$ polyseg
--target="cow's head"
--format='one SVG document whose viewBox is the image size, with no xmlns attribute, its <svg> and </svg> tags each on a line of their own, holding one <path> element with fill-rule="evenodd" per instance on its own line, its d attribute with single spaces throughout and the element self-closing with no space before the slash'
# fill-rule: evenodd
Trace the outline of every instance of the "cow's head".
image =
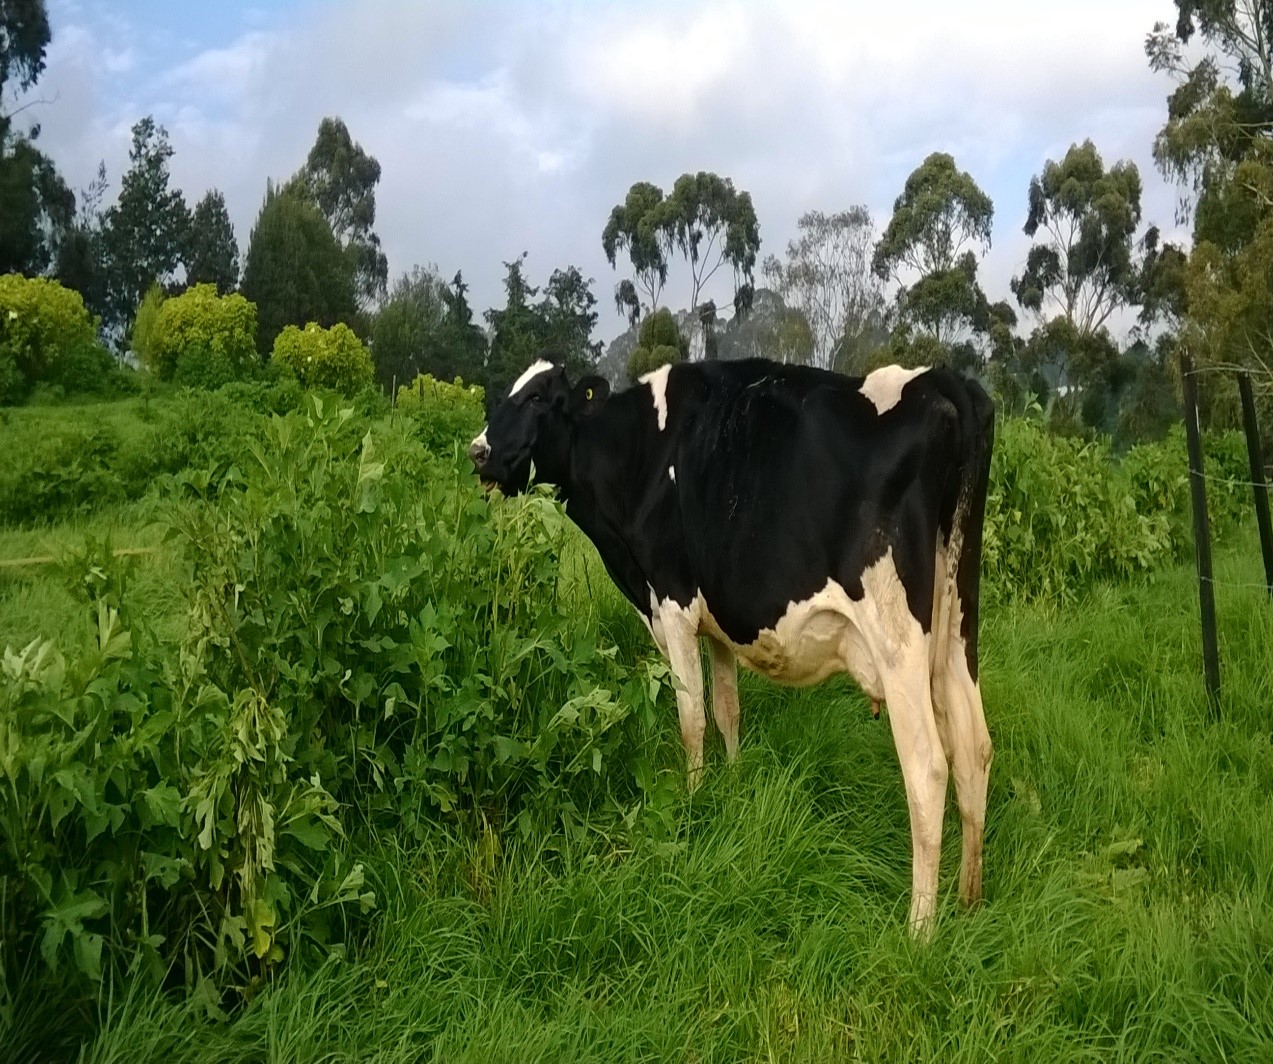
<svg viewBox="0 0 1273 1064">
<path fill-rule="evenodd" d="M 565 450 L 569 445 L 571 428 L 578 419 L 590 416 L 602 406 L 610 391 L 605 379 L 593 376 L 585 377 L 572 387 L 563 367 L 541 358 L 531 366 L 514 382 L 507 396 L 493 408 L 488 425 L 471 443 L 468 454 L 484 484 L 497 486 L 507 495 L 524 491 L 528 483 L 533 460 L 542 478 L 550 482 L 564 473 Z"/>
</svg>

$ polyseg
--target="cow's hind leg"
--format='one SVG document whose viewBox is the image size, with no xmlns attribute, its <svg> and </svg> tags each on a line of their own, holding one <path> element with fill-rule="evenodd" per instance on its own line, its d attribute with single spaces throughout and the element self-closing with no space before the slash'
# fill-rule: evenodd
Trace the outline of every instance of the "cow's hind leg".
<svg viewBox="0 0 1273 1064">
<path fill-rule="evenodd" d="M 912 637 L 901 647 L 888 667 L 880 670 L 889 711 L 889 720 L 904 779 L 909 813 L 913 853 L 912 896 L 909 921 L 912 934 L 928 936 L 934 922 L 948 767 L 933 711 L 928 653 L 917 623 Z"/>
<path fill-rule="evenodd" d="M 714 718 L 723 738 L 727 759 L 732 762 L 736 759 L 738 750 L 739 706 L 737 679 L 737 662 L 734 650 L 710 635 L 707 639 L 712 665 L 712 705 Z"/>
<path fill-rule="evenodd" d="M 686 610 L 673 604 L 661 610 L 661 628 L 665 649 L 676 684 L 676 693 L 681 736 L 687 759 L 687 782 L 692 792 L 701 780 L 704 762 L 703 748 L 706 725 L 701 654 L 696 625 Z"/>
<path fill-rule="evenodd" d="M 963 843 L 960 882 L 960 898 L 965 905 L 972 906 L 980 902 L 982 891 L 983 840 L 989 771 L 992 755 L 992 745 L 985 719 L 979 685 L 972 679 L 962 638 L 956 634 L 948 640 L 944 656 L 935 661 L 933 680 L 933 696 L 942 738 L 954 777 L 957 803 L 960 811 Z"/>
</svg>

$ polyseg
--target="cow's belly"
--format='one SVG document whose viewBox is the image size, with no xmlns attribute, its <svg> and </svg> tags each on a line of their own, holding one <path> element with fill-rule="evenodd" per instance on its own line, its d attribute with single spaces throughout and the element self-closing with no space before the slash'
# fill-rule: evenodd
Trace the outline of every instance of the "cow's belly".
<svg viewBox="0 0 1273 1064">
<path fill-rule="evenodd" d="M 861 656 L 853 653 L 854 644 L 861 642 L 852 623 L 839 613 L 829 610 L 808 613 L 781 635 L 775 630 L 762 631 L 754 643 L 736 647 L 736 653 L 742 665 L 779 683 L 800 686 L 816 684 L 837 672 L 852 671 L 855 659 Z"/>
<path fill-rule="evenodd" d="M 784 685 L 805 686 L 819 683 L 835 673 L 848 672 L 872 697 L 883 699 L 876 657 L 866 635 L 877 612 L 875 604 L 863 601 L 854 602 L 838 584 L 829 581 L 828 586 L 809 599 L 791 604 L 773 627 L 762 629 L 752 643 L 741 644 L 729 639 L 714 622 L 708 608 L 703 619 L 704 631 L 731 646 L 742 666 Z"/>
</svg>

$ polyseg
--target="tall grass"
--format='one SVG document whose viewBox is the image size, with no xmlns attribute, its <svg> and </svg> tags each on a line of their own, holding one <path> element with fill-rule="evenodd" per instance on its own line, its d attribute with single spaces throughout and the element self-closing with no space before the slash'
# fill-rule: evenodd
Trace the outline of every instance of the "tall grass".
<svg viewBox="0 0 1273 1064">
<path fill-rule="evenodd" d="M 956 907 L 957 817 L 948 815 L 939 933 L 927 947 L 914 944 L 903 929 L 910 850 L 902 787 L 888 732 L 848 683 L 793 693 L 744 678 L 744 755 L 735 769 L 714 757 L 701 792 L 675 801 L 669 831 L 558 840 L 551 855 L 522 843 L 494 856 L 478 841 L 439 834 L 417 845 L 385 832 L 364 842 L 381 909 L 371 940 L 346 958 L 292 968 L 233 1017 L 210 1018 L 205 1005 L 121 992 L 104 1008 L 85 1060 L 661 1061 L 806 1060 L 1268 1060 L 1273 1052 L 1273 755 L 1271 732 L 1273 609 L 1258 590 L 1222 589 L 1219 606 L 1226 669 L 1223 717 L 1212 722 L 1201 691 L 1194 585 L 1185 567 L 1141 587 L 1097 590 L 1072 611 L 1020 605 L 996 610 L 986 619 L 983 683 L 996 750 L 987 827 L 986 905 L 970 915 Z M 1220 556 L 1219 580 L 1258 580 L 1255 546 L 1248 540 Z M 657 739 L 665 766 L 677 762 L 673 713 Z"/>
</svg>

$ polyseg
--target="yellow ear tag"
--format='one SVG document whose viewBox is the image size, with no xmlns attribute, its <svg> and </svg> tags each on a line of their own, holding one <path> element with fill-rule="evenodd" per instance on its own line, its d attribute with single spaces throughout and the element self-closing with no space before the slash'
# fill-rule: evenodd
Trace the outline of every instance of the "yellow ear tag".
<svg viewBox="0 0 1273 1064">
<path fill-rule="evenodd" d="M 593 395 L 594 393 L 592 388 L 588 388 L 586 392 L 586 399 L 590 401 L 593 399 Z"/>
</svg>

